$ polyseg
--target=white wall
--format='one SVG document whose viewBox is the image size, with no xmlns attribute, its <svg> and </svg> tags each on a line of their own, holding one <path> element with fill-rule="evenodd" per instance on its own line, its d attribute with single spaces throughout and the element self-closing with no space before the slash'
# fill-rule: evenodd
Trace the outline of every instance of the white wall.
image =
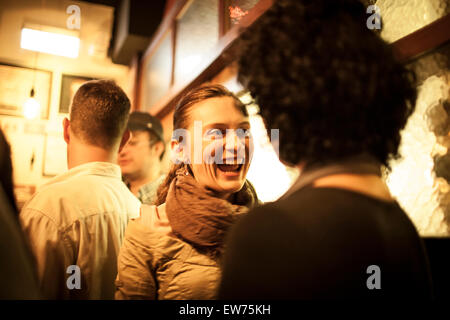
<svg viewBox="0 0 450 320">
<path fill-rule="evenodd" d="M 76 75 L 97 78 L 103 78 L 114 79 L 130 96 L 131 84 L 129 67 L 113 64 L 107 56 L 107 51 L 110 41 L 113 23 L 113 8 L 105 6 L 74 1 L 52 0 L 41 1 L 25 0 L 6 1 L 0 0 L 0 63 L 52 71 L 52 82 L 50 98 L 49 119 L 42 120 L 38 119 L 30 121 L 19 117 L 0 115 L 0 124 L 12 146 L 15 184 L 24 185 L 40 185 L 50 178 L 43 175 L 44 143 L 47 135 L 53 137 L 53 143 L 57 138 L 62 145 L 51 154 L 51 160 L 61 163 L 65 166 L 65 150 L 62 138 L 62 119 L 68 115 L 58 113 L 60 98 L 61 79 L 63 74 Z M 81 10 L 81 26 L 79 33 L 81 41 L 79 58 L 73 59 L 40 53 L 36 56 L 35 52 L 25 50 L 20 48 L 21 27 L 26 23 L 31 23 L 65 28 L 68 16 L 66 9 L 71 3 L 79 6 Z M 33 153 L 35 160 L 32 167 L 30 163 Z"/>
</svg>

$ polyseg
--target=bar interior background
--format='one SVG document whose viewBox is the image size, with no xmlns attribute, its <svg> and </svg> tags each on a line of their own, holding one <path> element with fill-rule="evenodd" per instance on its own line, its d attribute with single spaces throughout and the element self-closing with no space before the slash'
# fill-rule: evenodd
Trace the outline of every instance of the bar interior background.
<svg viewBox="0 0 450 320">
<path fill-rule="evenodd" d="M 158 0 L 146 1 L 116 0 L 110 1 L 22 0 L 10 1 L 0 0 L 0 125 L 13 148 L 14 182 L 19 205 L 23 204 L 37 188 L 53 176 L 66 170 L 66 152 L 62 134 L 62 120 L 67 114 L 67 100 L 84 80 L 102 78 L 114 79 L 129 95 L 134 110 L 143 110 L 159 117 L 163 123 L 166 142 L 170 141 L 173 109 L 178 98 L 193 87 L 205 83 L 221 83 L 246 101 L 250 98 L 236 79 L 236 42 L 242 31 L 253 22 L 272 5 L 274 0 Z M 419 93 L 416 110 L 403 133 L 401 151 L 403 158 L 393 164 L 393 171 L 385 177 L 391 191 L 411 218 L 421 235 L 426 238 L 433 261 L 438 261 L 445 250 L 449 250 L 450 215 L 450 2 L 446 0 L 365 0 L 365 6 L 375 5 L 380 8 L 382 20 L 381 36 L 392 45 L 399 59 L 419 75 Z M 267 136 L 261 119 L 257 114 L 258 106 L 251 106 L 249 111 L 256 142 L 255 156 L 248 175 L 263 202 L 275 200 L 288 189 L 299 173 L 284 166 L 278 161 Z M 76 59 L 21 48 L 21 32 L 26 25 L 36 25 L 51 28 L 68 29 L 68 20 L 75 13 L 67 9 L 74 4 L 80 9 L 80 27 L 69 31 L 81 40 Z M 24 118 L 22 108 L 33 86 L 41 109 L 37 117 L 30 119 Z M 441 278 L 445 264 L 440 261 L 431 263 L 435 273 Z M 169 164 L 169 153 L 164 162 Z"/>
</svg>

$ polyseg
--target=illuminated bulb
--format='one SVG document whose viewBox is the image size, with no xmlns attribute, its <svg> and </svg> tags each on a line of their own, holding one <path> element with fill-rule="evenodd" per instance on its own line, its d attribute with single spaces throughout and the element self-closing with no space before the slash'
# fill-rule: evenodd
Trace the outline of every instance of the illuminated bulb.
<svg viewBox="0 0 450 320">
<path fill-rule="evenodd" d="M 88 53 L 91 57 L 92 56 L 95 54 L 95 47 L 94 45 L 90 45 L 88 49 Z"/>
<path fill-rule="evenodd" d="M 28 119 L 33 119 L 37 117 L 39 115 L 40 111 L 40 105 L 38 101 L 34 98 L 34 89 L 32 89 L 30 93 L 30 98 L 28 98 L 24 104 L 23 108 L 23 112 L 24 116 Z"/>
</svg>

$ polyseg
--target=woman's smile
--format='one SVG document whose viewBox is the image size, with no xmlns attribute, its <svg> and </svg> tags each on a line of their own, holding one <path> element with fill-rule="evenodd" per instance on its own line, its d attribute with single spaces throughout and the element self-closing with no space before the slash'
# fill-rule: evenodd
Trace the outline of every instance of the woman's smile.
<svg viewBox="0 0 450 320">
<path fill-rule="evenodd" d="M 215 165 L 218 170 L 216 171 L 221 175 L 222 175 L 226 177 L 239 177 L 241 173 L 243 166 L 243 164 L 218 164 L 216 165 Z"/>
</svg>

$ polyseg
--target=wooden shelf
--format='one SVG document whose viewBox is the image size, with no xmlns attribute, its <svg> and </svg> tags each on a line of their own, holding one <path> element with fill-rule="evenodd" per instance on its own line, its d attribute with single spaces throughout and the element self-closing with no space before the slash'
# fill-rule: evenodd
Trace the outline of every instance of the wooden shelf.
<svg viewBox="0 0 450 320">
<path fill-rule="evenodd" d="M 405 63 L 421 55 L 442 45 L 450 40 L 450 14 L 445 16 L 422 28 L 392 43 L 395 55 L 399 61 Z"/>
</svg>

